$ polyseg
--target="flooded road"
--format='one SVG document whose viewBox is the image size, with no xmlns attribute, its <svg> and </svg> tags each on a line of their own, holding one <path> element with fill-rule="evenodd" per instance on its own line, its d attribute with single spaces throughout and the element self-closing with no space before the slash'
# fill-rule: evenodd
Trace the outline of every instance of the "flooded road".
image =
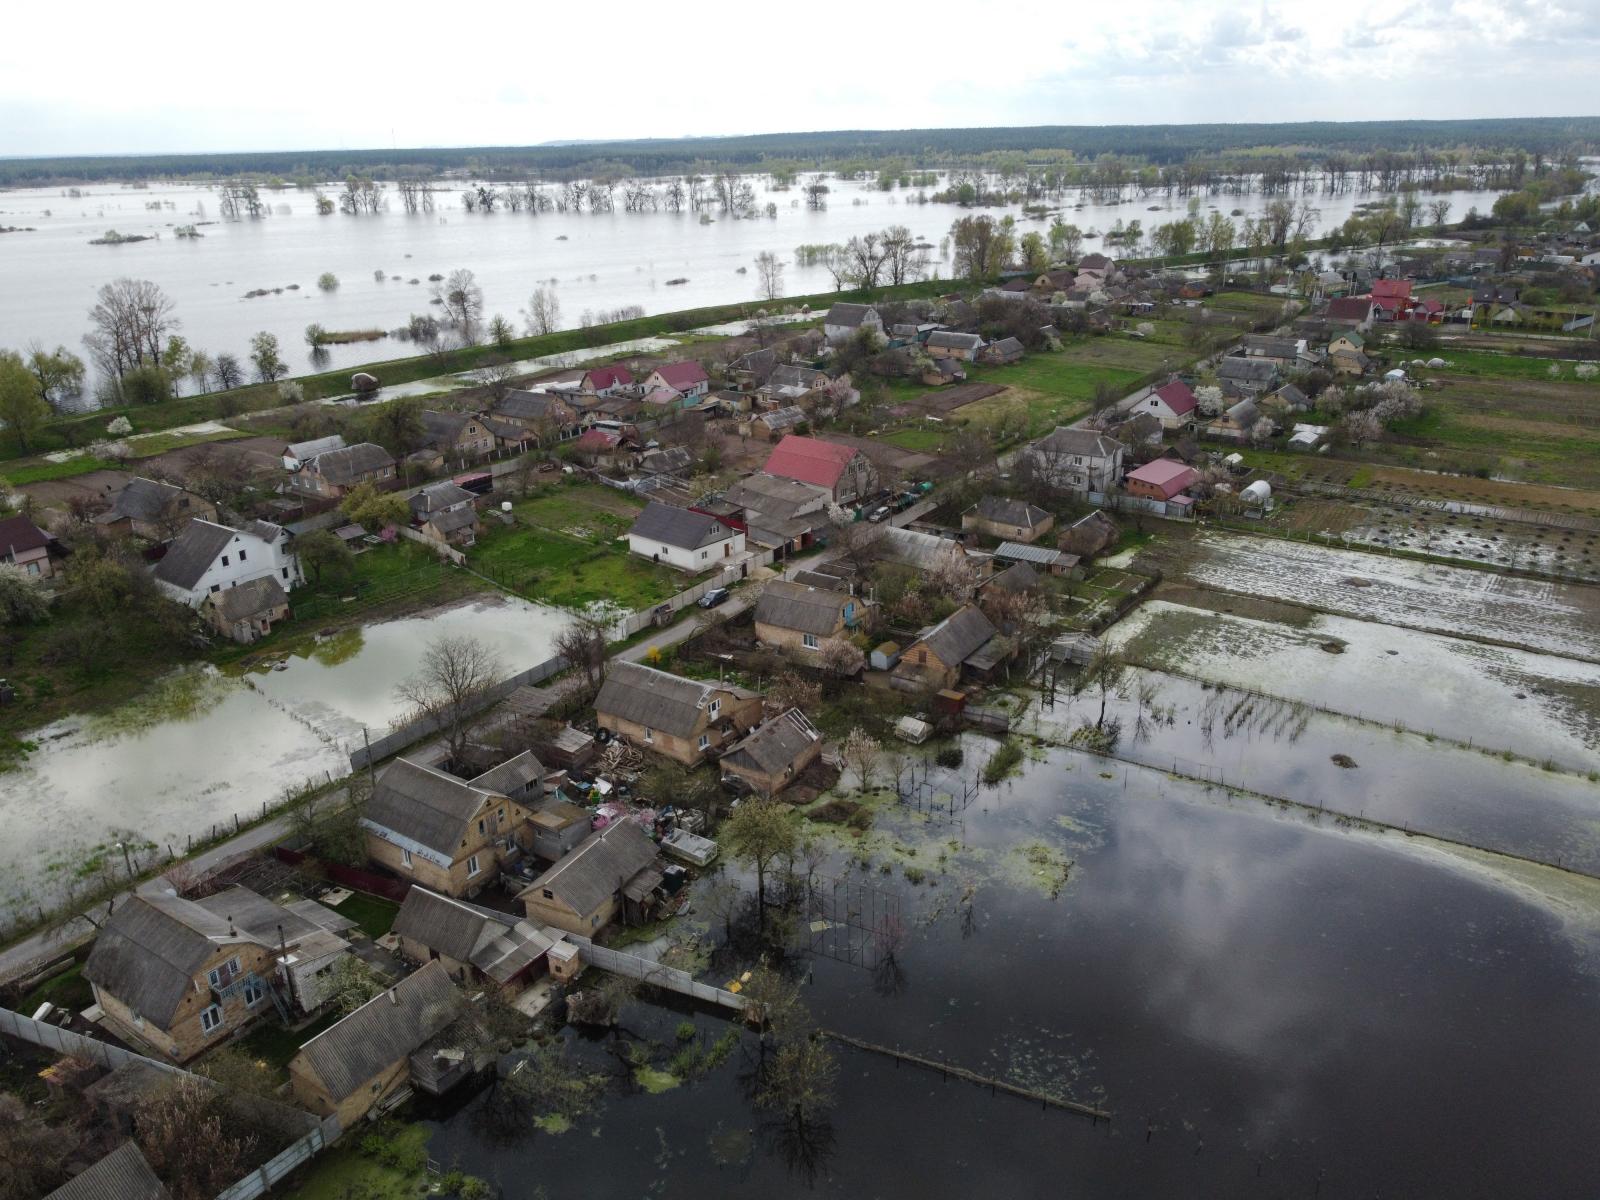
<svg viewBox="0 0 1600 1200">
<path fill-rule="evenodd" d="M 8 835 L 0 857 L 9 908 L 45 887 L 40 870 L 49 861 L 79 862 L 84 848 L 126 835 L 180 851 L 188 836 L 203 837 L 215 826 L 250 819 L 306 781 L 349 773 L 348 752 L 361 742 L 363 726 L 380 736 L 404 713 L 394 687 L 414 671 L 430 637 L 468 633 L 494 648 L 509 674 L 546 659 L 565 614 L 517 600 L 494 598 L 339 633 L 288 659 L 287 669 L 225 674 L 206 666 L 185 668 L 167 677 L 137 700 L 102 715 L 67 718 L 30 735 L 39 748 L 16 770 L 0 775 L 0 804 Z"/>
<path fill-rule="evenodd" d="M 1547 1196 L 1584 1194 L 1600 1158 L 1589 1132 L 1600 1117 L 1600 1039 L 1578 1036 L 1596 1017 L 1597 888 L 1534 868 L 1513 882 L 1475 858 L 1446 855 L 1397 838 L 1348 833 L 1245 801 L 1223 802 L 1150 771 L 1056 751 L 980 799 L 954 824 L 929 823 L 899 808 L 879 815 L 877 829 L 917 851 L 893 858 L 890 875 L 849 865 L 846 833 L 830 865 L 897 903 L 906 934 L 894 971 L 870 970 L 817 953 L 804 964 L 805 996 L 820 1025 L 1103 1105 L 1115 1120 L 1098 1125 L 855 1050 L 838 1049 L 837 1104 L 826 1127 L 797 1142 L 746 1098 L 755 1058 L 751 1039 L 714 1075 L 656 1095 L 613 1093 L 568 1134 L 495 1142 L 479 1121 L 483 1097 L 437 1123 L 429 1154 L 491 1178 L 510 1200 L 560 1196 L 834 1195 L 843 1197 L 1000 1196 Z M 679 1013 L 636 1003 L 622 1024 L 669 1055 Z M 1070 861 L 1065 887 L 1047 886 L 1025 862 Z M 597 1042 L 576 1047 L 599 1070 L 616 1064 Z M 723 1023 L 703 1015 L 695 1021 L 712 1038 Z M 912 860 L 928 870 L 918 885 L 904 871 Z"/>
</svg>

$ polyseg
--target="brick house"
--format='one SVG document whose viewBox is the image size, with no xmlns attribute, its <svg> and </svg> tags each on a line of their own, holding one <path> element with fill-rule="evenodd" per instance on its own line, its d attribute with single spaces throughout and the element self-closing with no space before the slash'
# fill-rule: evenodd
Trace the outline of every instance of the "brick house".
<svg viewBox="0 0 1600 1200">
<path fill-rule="evenodd" d="M 756 639 L 763 644 L 780 648 L 793 657 L 814 660 L 827 643 L 848 634 L 858 622 L 862 602 L 846 592 L 821 589 L 790 581 L 775 580 L 768 583 L 756 606 L 754 617 Z"/>
<path fill-rule="evenodd" d="M 25 574 L 37 580 L 54 576 L 65 551 L 55 537 L 41 529 L 26 516 L 18 515 L 0 520 L 0 562 L 16 566 Z"/>
<path fill-rule="evenodd" d="M 1154 460 L 1128 473 L 1125 484 L 1128 495 L 1163 501 L 1170 500 L 1181 494 L 1200 478 L 1194 468 L 1176 460 L 1163 458 Z"/>
<path fill-rule="evenodd" d="M 427 444 L 449 459 L 476 459 L 487 455 L 495 449 L 495 434 L 476 417 L 467 413 L 448 411 L 425 410 L 420 414 Z"/>
<path fill-rule="evenodd" d="M 761 719 L 761 697 L 758 693 L 737 687 L 687 679 L 633 662 L 615 661 L 608 671 L 594 705 L 599 726 L 612 734 L 626 737 L 633 743 L 692 767 L 734 741 Z"/>
<path fill-rule="evenodd" d="M 893 673 L 893 682 L 901 688 L 950 689 L 959 682 L 963 669 L 996 637 L 997 629 L 984 613 L 969 603 L 927 631 L 905 651 Z"/>
<path fill-rule="evenodd" d="M 130 480 L 112 499 L 109 508 L 95 517 L 94 523 L 113 533 L 126 533 L 156 541 L 165 541 L 177 535 L 190 519 L 217 520 L 217 507 L 201 497 L 169 483 L 137 477 Z"/>
<path fill-rule="evenodd" d="M 1056 523 L 1054 515 L 1023 500 L 991 496 L 985 496 L 962 514 L 962 529 L 1005 541 L 1031 543 L 1050 532 Z"/>
<path fill-rule="evenodd" d="M 657 389 L 667 389 L 683 397 L 702 397 L 710 391 L 709 375 L 698 361 L 688 360 L 664 365 L 653 370 L 644 380 L 643 390 L 647 395 Z"/>
<path fill-rule="evenodd" d="M 202 613 L 220 633 L 241 644 L 249 644 L 270 633 L 275 624 L 288 619 L 291 613 L 288 596 L 278 580 L 268 575 L 205 597 L 200 606 Z"/>
<path fill-rule="evenodd" d="M 1047 485 L 1079 494 L 1091 492 L 1104 494 L 1121 476 L 1126 448 L 1122 443 L 1107 435 L 1084 429 L 1059 427 L 1033 445 L 1027 453 L 1034 470 Z"/>
<path fill-rule="evenodd" d="M 484 980 L 503 988 L 511 988 L 544 971 L 544 955 L 555 940 L 537 927 L 513 915 L 484 908 L 419 887 L 410 889 L 392 927 L 401 954 L 415 962 L 438 961 L 458 982 Z"/>
<path fill-rule="evenodd" d="M 845 504 L 874 493 L 878 488 L 878 474 L 870 459 L 854 447 L 789 433 L 782 438 L 769 456 L 762 469 L 766 474 L 813 485 L 824 489 L 835 503 Z"/>
<path fill-rule="evenodd" d="M 638 921 L 647 916 L 654 903 L 653 895 L 663 879 L 655 865 L 658 849 L 638 823 L 624 818 L 591 835 L 579 847 L 552 866 L 517 896 L 529 921 L 591 937 L 611 923 L 621 913 L 625 920 Z"/>
<path fill-rule="evenodd" d="M 451 896 L 472 896 L 498 877 L 500 864 L 514 848 L 530 849 L 529 807 L 501 793 L 401 757 L 382 772 L 360 823 L 365 831 L 368 859 L 401 877 Z"/>
<path fill-rule="evenodd" d="M 719 764 L 725 780 L 732 777 L 741 781 L 757 794 L 771 797 L 793 782 L 820 756 L 821 735 L 799 709 L 793 707 L 758 726 L 724 755 Z"/>
<path fill-rule="evenodd" d="M 357 445 L 325 452 L 302 464 L 301 469 L 290 476 L 290 486 L 293 490 L 327 499 L 339 499 L 360 483 L 370 483 L 382 489 L 396 478 L 395 459 L 380 446 L 372 443 L 358 443 Z"/>
</svg>

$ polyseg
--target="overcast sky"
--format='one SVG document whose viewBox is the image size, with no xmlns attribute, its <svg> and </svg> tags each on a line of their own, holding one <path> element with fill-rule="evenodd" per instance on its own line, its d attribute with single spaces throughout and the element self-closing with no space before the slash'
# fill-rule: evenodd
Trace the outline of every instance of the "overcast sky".
<svg viewBox="0 0 1600 1200">
<path fill-rule="evenodd" d="M 1142 0 L 1137 4 L 1018 0 L 998 5 L 946 2 L 898 4 L 659 2 L 472 4 L 279 0 L 275 3 L 190 5 L 21 0 L 9 5 L 0 42 L 0 155 L 502 144 L 854 128 L 1575 115 L 1600 113 L 1600 0 L 1371 0 L 1246 4 L 1215 0 Z"/>
</svg>

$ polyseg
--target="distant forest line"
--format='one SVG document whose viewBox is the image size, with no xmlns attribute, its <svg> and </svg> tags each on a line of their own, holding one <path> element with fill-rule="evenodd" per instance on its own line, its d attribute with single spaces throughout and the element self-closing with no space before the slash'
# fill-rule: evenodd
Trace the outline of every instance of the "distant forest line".
<svg viewBox="0 0 1600 1200">
<path fill-rule="evenodd" d="M 462 172 L 505 178 L 570 176 L 574 174 L 661 175 L 712 167 L 758 170 L 867 170 L 888 161 L 929 168 L 994 164 L 998 159 L 1024 163 L 1090 162 L 1106 155 L 1162 166 L 1202 158 L 1245 164 L 1254 155 L 1294 156 L 1306 161 L 1392 154 L 1518 152 L 1545 158 L 1591 152 L 1600 146 L 1600 117 L 1117 126 L 1057 126 L 783 133 L 720 138 L 653 139 L 542 146 L 295 151 L 0 159 L 0 187 L 90 181 L 251 176 L 333 180 L 356 174 L 380 178 Z"/>
</svg>

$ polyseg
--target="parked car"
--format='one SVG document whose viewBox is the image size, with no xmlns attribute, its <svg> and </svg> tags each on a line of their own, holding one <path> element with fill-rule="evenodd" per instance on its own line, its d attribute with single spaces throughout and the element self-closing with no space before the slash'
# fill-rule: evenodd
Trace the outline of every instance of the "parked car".
<svg viewBox="0 0 1600 1200">
<path fill-rule="evenodd" d="M 892 507 L 895 512 L 901 512 L 915 504 L 919 498 L 917 493 L 910 491 L 900 493 L 895 498 Z"/>
<path fill-rule="evenodd" d="M 697 602 L 700 608 L 709 609 L 718 606 L 727 600 L 730 594 L 729 589 L 722 587 L 718 587 L 706 592 Z"/>
<path fill-rule="evenodd" d="M 869 514 L 866 519 L 870 522 L 875 523 L 883 522 L 891 513 L 890 507 L 886 506 L 880 506 Z"/>
</svg>

